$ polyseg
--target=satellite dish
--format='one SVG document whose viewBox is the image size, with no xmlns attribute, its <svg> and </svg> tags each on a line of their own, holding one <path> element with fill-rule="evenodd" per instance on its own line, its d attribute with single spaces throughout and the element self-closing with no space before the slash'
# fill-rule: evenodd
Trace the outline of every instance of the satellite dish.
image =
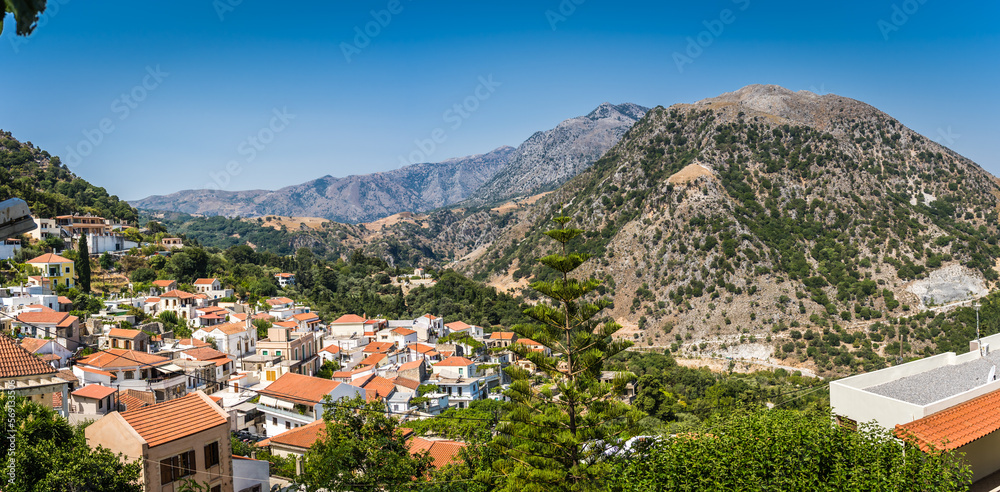
<svg viewBox="0 0 1000 492">
<path fill-rule="evenodd" d="M 996 367 L 997 366 L 993 365 L 990 370 L 986 380 L 988 382 L 986 383 L 991 382 L 995 380 L 996 378 Z"/>
</svg>

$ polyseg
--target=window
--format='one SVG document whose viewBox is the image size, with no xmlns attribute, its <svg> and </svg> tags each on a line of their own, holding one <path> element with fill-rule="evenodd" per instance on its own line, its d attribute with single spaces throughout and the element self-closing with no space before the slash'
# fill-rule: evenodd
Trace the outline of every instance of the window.
<svg viewBox="0 0 1000 492">
<path fill-rule="evenodd" d="M 282 354 L 280 350 L 276 350 L 278 351 L 275 351 L 275 356 L 281 356 Z"/>
<path fill-rule="evenodd" d="M 210 492 L 221 492 L 222 488 L 221 485 L 216 485 L 211 488 Z M 259 490 L 259 485 L 257 487 Z"/>
<path fill-rule="evenodd" d="M 286 421 L 285 424 L 285 426 L 286 430 L 290 429 L 290 422 Z"/>
<path fill-rule="evenodd" d="M 208 468 L 220 464 L 219 442 L 214 442 L 204 447 L 205 461 L 205 467 Z"/>
<path fill-rule="evenodd" d="M 463 388 L 462 387 L 458 387 L 458 396 L 462 396 L 463 392 Z"/>
<path fill-rule="evenodd" d="M 268 350 L 263 350 L 261 354 L 265 356 L 268 355 Z"/>
<path fill-rule="evenodd" d="M 276 417 L 272 417 L 272 425 L 278 426 L 277 425 L 277 421 Z"/>
<path fill-rule="evenodd" d="M 196 468 L 195 461 L 195 453 L 193 450 L 170 458 L 165 459 L 160 462 L 161 484 L 166 484 L 184 477 L 194 474 Z"/>
</svg>

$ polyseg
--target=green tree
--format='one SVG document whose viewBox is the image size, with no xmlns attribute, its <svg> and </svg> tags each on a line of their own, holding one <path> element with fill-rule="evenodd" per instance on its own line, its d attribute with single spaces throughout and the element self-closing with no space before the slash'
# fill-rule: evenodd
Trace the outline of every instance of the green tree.
<svg viewBox="0 0 1000 492">
<path fill-rule="evenodd" d="M 332 379 L 334 372 L 340 369 L 340 367 L 338 363 L 332 360 L 326 360 L 322 365 L 316 376 L 321 378 L 328 379 Z"/>
<path fill-rule="evenodd" d="M 13 13 L 16 23 L 16 34 L 20 36 L 27 36 L 31 34 L 36 26 L 40 14 L 45 10 L 46 4 L 46 0 L 4 0 L 4 15 L 0 15 L 0 33 L 2 33 L 4 25 L 3 20 L 6 13 Z"/>
<path fill-rule="evenodd" d="M 83 292 L 89 293 L 91 289 L 91 268 L 89 255 L 89 251 L 86 234 L 81 234 L 78 246 L 79 254 L 75 267 L 78 278 L 79 289 Z"/>
<path fill-rule="evenodd" d="M 701 432 L 680 434 L 654 443 L 646 449 L 635 449 L 621 456 L 607 483 L 609 491 L 767 490 L 854 491 L 888 490 L 903 491 L 950 491 L 967 490 L 971 480 L 971 471 L 956 452 L 936 451 L 925 454 L 913 445 L 895 440 L 888 431 L 874 426 L 864 426 L 856 432 L 832 424 L 828 414 L 775 410 L 760 410 L 750 413 L 736 414 L 710 422 Z"/>
<path fill-rule="evenodd" d="M 99 259 L 99 262 L 103 270 L 110 270 L 114 265 L 114 260 L 112 256 L 106 251 L 102 253 Z"/>
<path fill-rule="evenodd" d="M 516 366 L 506 368 L 513 381 L 506 395 L 513 401 L 510 416 L 498 426 L 498 445 L 506 450 L 506 457 L 495 462 L 494 468 L 507 478 L 506 490 L 513 491 L 600 490 L 609 467 L 605 451 L 636 432 L 642 413 L 619 400 L 625 385 L 633 376 L 629 373 L 619 372 L 612 383 L 601 383 L 601 372 L 608 359 L 628 348 L 631 343 L 612 339 L 612 334 L 622 327 L 613 321 L 599 319 L 598 314 L 611 304 L 609 300 L 591 295 L 601 283 L 595 279 L 578 280 L 569 275 L 588 259 L 590 255 L 569 252 L 567 245 L 584 231 L 567 227 L 571 219 L 560 215 L 553 220 L 559 227 L 544 233 L 561 245 L 560 251 L 538 260 L 556 272 L 554 281 L 533 281 L 531 288 L 550 298 L 524 311 L 538 323 L 517 325 L 512 329 L 521 337 L 532 339 L 551 349 L 554 355 L 533 351 L 520 344 L 513 345 L 512 350 L 551 378 L 552 383 L 533 387 L 528 372 Z"/>
<path fill-rule="evenodd" d="M 84 432 L 85 426 L 73 426 L 51 409 L 18 397 L 13 406 L 14 416 L 13 420 L 17 425 L 11 446 L 0 446 L 0 457 L 5 465 L 3 474 L 4 490 L 10 492 L 86 491 L 91 492 L 140 492 L 143 487 L 139 481 L 141 469 L 141 461 L 125 461 L 125 455 L 116 454 L 103 447 L 92 449 L 87 444 Z M 13 482 L 8 466 L 13 451 Z M 4 409 L 10 395 L 4 394 L 0 399 Z"/>
<path fill-rule="evenodd" d="M 359 398 L 335 404 L 325 397 L 325 431 L 306 453 L 304 471 L 297 481 L 311 492 L 319 490 L 340 491 L 367 491 L 400 490 L 403 485 L 418 480 L 422 480 L 432 467 L 432 458 L 425 452 L 411 454 L 408 445 L 399 428 L 399 423 L 396 419 L 386 416 L 384 402 L 367 402 Z"/>
</svg>

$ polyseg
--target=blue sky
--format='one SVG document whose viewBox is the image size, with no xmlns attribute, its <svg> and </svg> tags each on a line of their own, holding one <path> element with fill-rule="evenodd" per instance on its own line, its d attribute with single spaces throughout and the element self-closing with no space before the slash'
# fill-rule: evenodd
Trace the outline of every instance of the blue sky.
<svg viewBox="0 0 1000 492">
<path fill-rule="evenodd" d="M 594 0 L 543 0 L 531 2 L 424 2 L 409 0 L 280 3 L 249 0 L 149 2 L 49 0 L 49 12 L 30 38 L 15 38 L 10 16 L 0 40 L 0 127 L 61 157 L 79 175 L 127 200 L 209 186 L 232 190 L 284 187 L 326 175 L 341 176 L 391 170 L 410 160 L 434 162 L 518 143 L 566 118 L 585 114 L 602 102 L 632 102 L 651 107 L 698 100 L 758 82 L 835 94 L 863 100 L 1000 175 L 997 86 L 1000 81 L 1000 4 L 929 0 L 845 2 L 766 2 L 759 0 L 688 2 L 637 2 Z M 693 55 L 679 68 L 674 54 Z M 689 37 L 705 46 L 688 52 Z"/>
</svg>

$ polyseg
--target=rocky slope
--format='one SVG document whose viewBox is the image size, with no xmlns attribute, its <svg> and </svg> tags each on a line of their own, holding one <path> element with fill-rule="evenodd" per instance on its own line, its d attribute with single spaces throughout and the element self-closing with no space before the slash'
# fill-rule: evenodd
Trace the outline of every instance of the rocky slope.
<svg viewBox="0 0 1000 492">
<path fill-rule="evenodd" d="M 510 158 L 510 163 L 474 193 L 468 203 L 475 205 L 500 203 L 511 198 L 528 196 L 556 187 L 575 176 L 588 167 L 619 141 L 628 129 L 647 112 L 648 108 L 629 103 L 617 105 L 603 103 L 588 115 L 566 120 L 553 129 L 543 132 L 537 132 L 517 148 Z"/>
</svg>

